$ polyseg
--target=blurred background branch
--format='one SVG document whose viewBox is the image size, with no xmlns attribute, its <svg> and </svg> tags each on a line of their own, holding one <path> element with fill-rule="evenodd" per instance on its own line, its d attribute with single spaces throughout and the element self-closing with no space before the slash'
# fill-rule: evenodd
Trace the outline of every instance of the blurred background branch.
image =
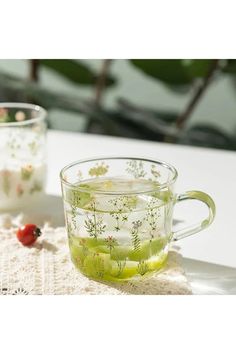
<svg viewBox="0 0 236 354">
<path fill-rule="evenodd" d="M 29 62 L 29 77 L 30 81 L 32 81 L 37 82 L 39 78 L 39 67 L 40 63 L 38 59 L 30 59 Z"/>
<path fill-rule="evenodd" d="M 186 122 L 190 117 L 195 107 L 199 102 L 201 98 L 204 94 L 212 80 L 214 75 L 217 70 L 218 69 L 220 60 L 216 59 L 218 60 L 213 60 L 205 77 L 203 78 L 202 82 L 195 91 L 190 101 L 183 112 L 177 117 L 176 124 L 177 128 L 182 129 L 184 126 Z"/>
<path fill-rule="evenodd" d="M 111 60 L 110 59 L 106 59 L 102 61 L 102 64 L 101 71 L 97 79 L 97 81 L 95 87 L 95 103 L 98 105 L 102 104 L 101 103 L 102 95 L 106 87 L 107 79 L 108 72 L 111 64 Z"/>
</svg>

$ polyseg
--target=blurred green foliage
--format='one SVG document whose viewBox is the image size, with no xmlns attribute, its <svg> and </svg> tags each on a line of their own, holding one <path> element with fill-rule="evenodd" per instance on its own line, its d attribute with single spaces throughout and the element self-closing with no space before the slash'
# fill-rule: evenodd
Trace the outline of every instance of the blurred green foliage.
<svg viewBox="0 0 236 354">
<path fill-rule="evenodd" d="M 205 77 L 208 71 L 211 64 L 211 60 L 184 60 L 180 59 L 164 60 L 143 60 L 138 59 L 134 60 L 130 60 L 133 65 L 147 75 L 164 83 L 170 88 L 173 86 L 190 86 L 196 78 L 200 78 Z M 182 91 L 178 91 L 181 93 Z"/>
<path fill-rule="evenodd" d="M 119 78 L 115 78 L 109 73 L 108 66 L 104 65 L 98 73 L 92 70 L 85 61 L 62 59 L 58 60 L 42 59 L 32 64 L 33 60 L 29 61 L 29 65 L 35 65 L 34 70 L 40 74 L 40 69 L 44 67 L 56 73 L 73 84 L 93 87 L 97 96 L 87 100 L 77 96 L 67 96 L 59 92 L 46 89 L 41 86 L 40 79 L 36 80 L 37 75 L 29 80 L 23 80 L 0 72 L 0 101 L 28 101 L 37 103 L 48 109 L 57 108 L 83 114 L 87 119 L 87 131 L 122 136 L 193 145 L 236 150 L 236 137 L 227 134 L 214 126 L 207 124 L 196 125 L 189 128 L 189 124 L 178 125 L 181 115 L 184 116 L 184 123 L 190 120 L 193 111 L 200 100 L 214 80 L 223 75 L 228 75 L 236 82 L 236 60 L 190 59 L 186 60 L 182 59 L 163 60 L 159 59 L 152 60 L 134 59 L 129 60 L 134 69 L 160 83 L 177 94 L 184 94 L 191 92 L 193 96 L 187 107 L 183 107 L 183 112 L 175 111 L 162 111 L 157 106 L 155 110 L 138 106 L 121 97 L 117 97 L 117 106 L 113 109 L 107 109 L 103 104 L 101 98 L 104 91 L 117 84 Z M 218 64 L 213 68 L 213 63 Z"/>
<path fill-rule="evenodd" d="M 55 72 L 73 83 L 81 85 L 95 85 L 98 78 L 96 73 L 95 73 L 83 62 L 74 60 L 66 59 L 39 59 L 39 64 Z M 115 79 L 109 75 L 106 80 L 107 86 L 111 86 L 115 83 Z"/>
</svg>

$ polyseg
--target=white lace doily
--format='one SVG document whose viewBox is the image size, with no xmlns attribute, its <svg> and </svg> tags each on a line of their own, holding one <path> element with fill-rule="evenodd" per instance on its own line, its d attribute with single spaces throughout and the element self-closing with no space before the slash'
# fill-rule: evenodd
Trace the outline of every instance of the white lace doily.
<svg viewBox="0 0 236 354">
<path fill-rule="evenodd" d="M 50 295 L 79 294 L 112 294 L 116 295 L 121 294 L 148 294 L 152 295 L 159 294 L 192 294 L 191 288 L 187 280 L 181 264 L 182 256 L 175 250 L 170 251 L 166 269 L 161 273 L 150 278 L 137 282 L 106 284 L 94 281 L 82 275 L 76 270 L 71 262 L 67 242 L 67 236 L 64 228 L 52 228 L 46 225 L 42 228 L 42 235 L 32 247 L 23 247 L 18 241 L 15 234 L 17 227 L 24 222 L 24 216 L 20 215 L 19 217 L 13 219 L 8 215 L 0 217 L 0 294 L 12 294 L 17 295 L 22 294 L 26 295 L 35 294 L 39 295 L 44 294 Z"/>
</svg>

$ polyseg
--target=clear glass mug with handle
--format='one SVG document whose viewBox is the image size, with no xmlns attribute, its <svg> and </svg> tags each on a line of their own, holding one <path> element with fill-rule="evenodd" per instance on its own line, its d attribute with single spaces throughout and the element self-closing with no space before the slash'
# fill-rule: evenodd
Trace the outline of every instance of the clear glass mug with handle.
<svg viewBox="0 0 236 354">
<path fill-rule="evenodd" d="M 215 204 L 209 195 L 200 191 L 189 191 L 182 194 L 175 194 L 174 189 L 177 173 L 174 167 L 164 162 L 138 158 L 114 157 L 101 158 L 79 161 L 64 167 L 60 174 L 64 204 L 66 225 L 68 234 L 70 251 L 72 262 L 83 274 L 94 279 L 110 281 L 122 281 L 140 278 L 162 270 L 165 265 L 169 249 L 170 243 L 198 232 L 212 224 L 215 214 Z M 200 201 L 206 204 L 208 208 L 208 216 L 198 224 L 176 232 L 172 231 L 173 212 L 175 204 L 187 199 Z"/>
<path fill-rule="evenodd" d="M 44 190 L 46 175 L 46 118 L 47 112 L 41 107 L 37 105 L 25 103 L 0 103 L 0 211 L 7 211 L 21 209 L 26 206 L 31 206 L 38 201 Z"/>
</svg>

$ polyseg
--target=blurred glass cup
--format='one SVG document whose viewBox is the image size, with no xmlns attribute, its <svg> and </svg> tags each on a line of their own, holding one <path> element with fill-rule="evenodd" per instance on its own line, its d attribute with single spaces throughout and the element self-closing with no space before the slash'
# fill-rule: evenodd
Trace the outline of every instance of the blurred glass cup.
<svg viewBox="0 0 236 354">
<path fill-rule="evenodd" d="M 26 206 L 30 206 L 37 201 L 44 191 L 46 176 L 46 129 L 47 131 L 46 119 L 47 113 L 45 109 L 37 105 L 24 103 L 0 103 L 0 211 L 5 211 L 16 210 Z"/>
</svg>

